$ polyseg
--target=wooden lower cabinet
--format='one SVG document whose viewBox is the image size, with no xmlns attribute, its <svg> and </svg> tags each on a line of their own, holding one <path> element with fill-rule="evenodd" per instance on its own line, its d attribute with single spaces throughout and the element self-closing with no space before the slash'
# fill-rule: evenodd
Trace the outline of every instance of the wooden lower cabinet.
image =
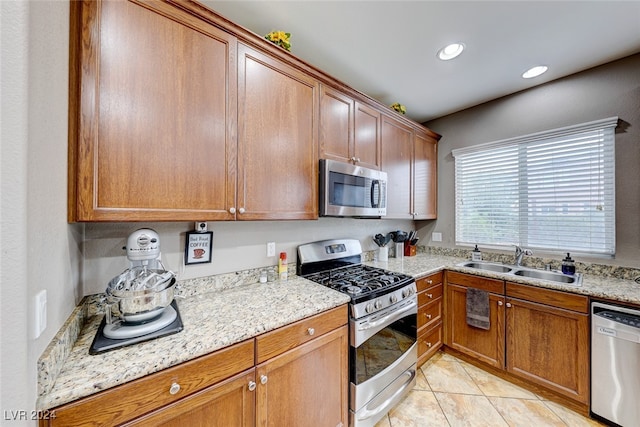
<svg viewBox="0 0 640 427">
<path fill-rule="evenodd" d="M 589 403 L 589 330 L 588 297 L 550 290 L 541 291 L 539 288 L 507 283 L 506 317 L 507 357 L 507 371 L 514 375 L 543 386 L 564 396 L 585 404 Z M 544 298 L 550 298 L 562 308 L 545 304 Z M 508 297 L 511 294 L 516 294 L 529 300 Z M 562 301 L 569 301 L 570 307 L 581 311 L 570 310 Z"/>
<path fill-rule="evenodd" d="M 446 313 L 447 322 L 445 343 L 450 347 L 494 367 L 504 368 L 505 355 L 504 350 L 505 339 L 504 316 L 504 282 L 499 280 L 483 278 L 459 273 L 447 272 L 446 301 Z M 469 287 L 475 288 L 489 292 L 490 316 L 490 326 L 488 330 L 482 329 L 468 325 L 466 321 L 466 294 Z"/>
<path fill-rule="evenodd" d="M 418 295 L 417 337 L 418 347 L 418 358 L 417 365 L 420 366 L 425 362 L 443 345 L 442 332 L 443 306 L 443 273 L 439 272 L 429 276 L 416 280 Z"/>
<path fill-rule="evenodd" d="M 446 331 L 445 344 L 449 347 L 486 364 L 504 371 L 510 375 L 542 387 L 585 408 L 589 402 L 589 328 L 588 297 L 576 294 L 453 272 L 447 272 L 446 289 Z M 466 325 L 466 293 L 469 286 L 489 291 L 490 309 L 490 330 L 485 330 Z"/>
<path fill-rule="evenodd" d="M 255 395 L 250 384 L 255 384 L 255 369 L 250 369 L 219 384 L 212 386 L 149 414 L 124 425 L 139 427 L 172 427 L 195 426 L 226 426 L 249 427 L 255 425 Z"/>
<path fill-rule="evenodd" d="M 56 418 L 40 421 L 40 426 L 64 427 L 79 426 L 205 426 L 209 427 L 288 426 L 304 425 L 333 427 L 348 424 L 348 314 L 346 304 L 204 356 L 50 410 Z"/>
<path fill-rule="evenodd" d="M 266 427 L 296 426 L 332 427 L 348 425 L 348 329 L 346 325 L 340 328 L 280 355 L 258 366 L 255 372 L 258 384 L 256 399 L 256 414 L 257 426 Z"/>
</svg>

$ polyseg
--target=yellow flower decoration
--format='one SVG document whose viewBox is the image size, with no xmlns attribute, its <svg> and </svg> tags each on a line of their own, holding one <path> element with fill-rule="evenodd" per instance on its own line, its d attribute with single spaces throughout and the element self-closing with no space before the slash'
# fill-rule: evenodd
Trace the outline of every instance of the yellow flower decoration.
<svg viewBox="0 0 640 427">
<path fill-rule="evenodd" d="M 391 105 L 391 108 L 403 115 L 406 114 L 406 107 L 403 105 L 399 103 L 395 103 Z"/>
<path fill-rule="evenodd" d="M 288 51 L 290 51 L 291 47 L 290 39 L 291 35 L 290 33 L 282 31 L 273 31 L 265 35 L 265 40 L 266 39 L 283 48 Z"/>
</svg>

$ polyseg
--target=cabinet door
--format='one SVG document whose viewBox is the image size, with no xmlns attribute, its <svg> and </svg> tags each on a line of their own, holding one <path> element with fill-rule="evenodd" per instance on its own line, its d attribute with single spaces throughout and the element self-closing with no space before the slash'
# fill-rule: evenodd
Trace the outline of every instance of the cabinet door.
<svg viewBox="0 0 640 427">
<path fill-rule="evenodd" d="M 231 378 L 219 384 L 210 387 L 129 423 L 123 426 L 150 427 L 172 427 L 195 426 L 228 427 L 226 426 L 250 427 L 255 425 L 255 369 L 251 370 Z"/>
<path fill-rule="evenodd" d="M 589 403 L 589 337 L 588 314 L 584 314 L 512 298 L 507 298 L 506 322 L 507 326 L 507 370 L 513 374 L 544 386 L 561 394 L 582 403 Z"/>
<path fill-rule="evenodd" d="M 228 219 L 227 206 L 235 204 L 235 149 L 237 65 L 235 61 L 236 38 L 166 3 L 122 1 L 71 2 L 72 12 L 69 171 L 69 221 L 207 220 Z"/>
<path fill-rule="evenodd" d="M 355 158 L 354 154 L 354 100 L 334 89 L 323 85 L 321 89 L 320 114 L 320 124 L 319 157 L 325 159 L 330 159 L 345 162 L 351 162 Z"/>
<path fill-rule="evenodd" d="M 447 296 L 447 309 L 446 313 L 447 329 L 447 345 L 492 366 L 502 369 L 504 368 L 505 340 L 504 332 L 505 328 L 504 321 L 504 296 L 489 293 L 490 313 L 490 329 L 486 330 L 470 326 L 466 323 L 466 287 L 448 283 L 446 288 Z"/>
<path fill-rule="evenodd" d="M 402 123 L 390 117 L 382 115 L 382 170 L 388 174 L 387 191 L 387 218 L 408 219 L 413 219 L 412 200 L 412 178 L 413 136 L 413 130 Z"/>
<path fill-rule="evenodd" d="M 319 85 L 317 81 L 275 59 L 258 52 L 243 44 L 239 44 L 238 122 L 238 190 L 237 219 L 244 220 L 269 219 L 316 219 L 318 215 L 317 185 L 318 181 L 318 99 Z"/>
<path fill-rule="evenodd" d="M 437 141 L 423 132 L 419 131 L 415 131 L 414 148 L 413 177 L 413 205 L 414 219 L 433 219 L 437 218 Z"/>
<path fill-rule="evenodd" d="M 344 326 L 271 359 L 256 368 L 256 378 L 258 383 L 256 399 L 256 417 L 258 426 L 265 427 L 298 426 L 331 427 L 348 426 L 348 327 Z"/>
<path fill-rule="evenodd" d="M 381 144 L 380 125 L 381 115 L 379 111 L 360 102 L 355 102 L 355 119 L 354 150 L 353 155 L 356 164 L 369 168 L 379 170 L 381 167 L 381 155 L 380 148 Z"/>
</svg>

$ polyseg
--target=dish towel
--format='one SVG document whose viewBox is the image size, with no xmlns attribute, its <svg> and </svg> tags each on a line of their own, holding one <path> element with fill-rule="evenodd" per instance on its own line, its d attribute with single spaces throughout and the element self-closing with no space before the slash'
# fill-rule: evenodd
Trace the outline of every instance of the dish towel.
<svg viewBox="0 0 640 427">
<path fill-rule="evenodd" d="M 466 321 L 468 325 L 486 330 L 490 330 L 490 320 L 489 316 L 490 312 L 489 299 L 489 292 L 473 288 L 467 288 L 466 297 Z"/>
</svg>

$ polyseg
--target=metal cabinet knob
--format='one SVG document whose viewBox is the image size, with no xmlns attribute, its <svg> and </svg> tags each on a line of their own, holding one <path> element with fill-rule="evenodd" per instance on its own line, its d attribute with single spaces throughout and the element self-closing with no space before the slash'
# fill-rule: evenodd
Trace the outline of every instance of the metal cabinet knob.
<svg viewBox="0 0 640 427">
<path fill-rule="evenodd" d="M 433 294 L 427 294 L 427 296 L 430 300 L 431 299 L 433 298 Z"/>
<path fill-rule="evenodd" d="M 308 328 L 307 330 L 308 334 L 312 336 L 313 334 L 314 336 L 315 330 L 314 328 L 313 328 Z"/>
<path fill-rule="evenodd" d="M 427 319 L 431 319 L 432 317 L 432 315 L 430 314 L 426 314 L 425 312 L 425 315 Z"/>
<path fill-rule="evenodd" d="M 428 279 L 427 282 L 427 284 L 431 285 L 432 283 L 433 285 L 433 280 L 432 279 Z"/>
<path fill-rule="evenodd" d="M 171 386 L 169 390 L 169 392 L 172 396 L 173 395 L 177 394 L 180 390 L 181 388 L 179 384 L 174 382 Z"/>
<path fill-rule="evenodd" d="M 432 343 L 428 342 L 426 344 L 428 348 L 431 348 L 432 347 Z"/>
<path fill-rule="evenodd" d="M 231 214 L 235 214 L 236 213 L 236 209 L 235 207 L 231 207 L 229 210 L 229 211 Z"/>
<path fill-rule="evenodd" d="M 249 392 L 250 391 L 254 391 L 256 388 L 256 383 L 254 381 L 250 381 L 248 385 Z"/>
<path fill-rule="evenodd" d="M 261 375 L 260 380 L 261 384 L 263 384 L 263 385 L 267 383 L 268 379 L 269 378 L 265 375 Z"/>
<path fill-rule="evenodd" d="M 503 302 L 502 301 L 498 301 L 498 306 L 502 306 L 503 304 Z"/>
<path fill-rule="evenodd" d="M 512 304 L 510 303 L 506 303 L 506 307 L 509 308 L 513 307 L 512 306 Z"/>
<path fill-rule="evenodd" d="M 241 209 L 240 207 L 238 211 L 240 214 L 244 214 L 245 212 L 245 208 L 241 207 Z"/>
</svg>

